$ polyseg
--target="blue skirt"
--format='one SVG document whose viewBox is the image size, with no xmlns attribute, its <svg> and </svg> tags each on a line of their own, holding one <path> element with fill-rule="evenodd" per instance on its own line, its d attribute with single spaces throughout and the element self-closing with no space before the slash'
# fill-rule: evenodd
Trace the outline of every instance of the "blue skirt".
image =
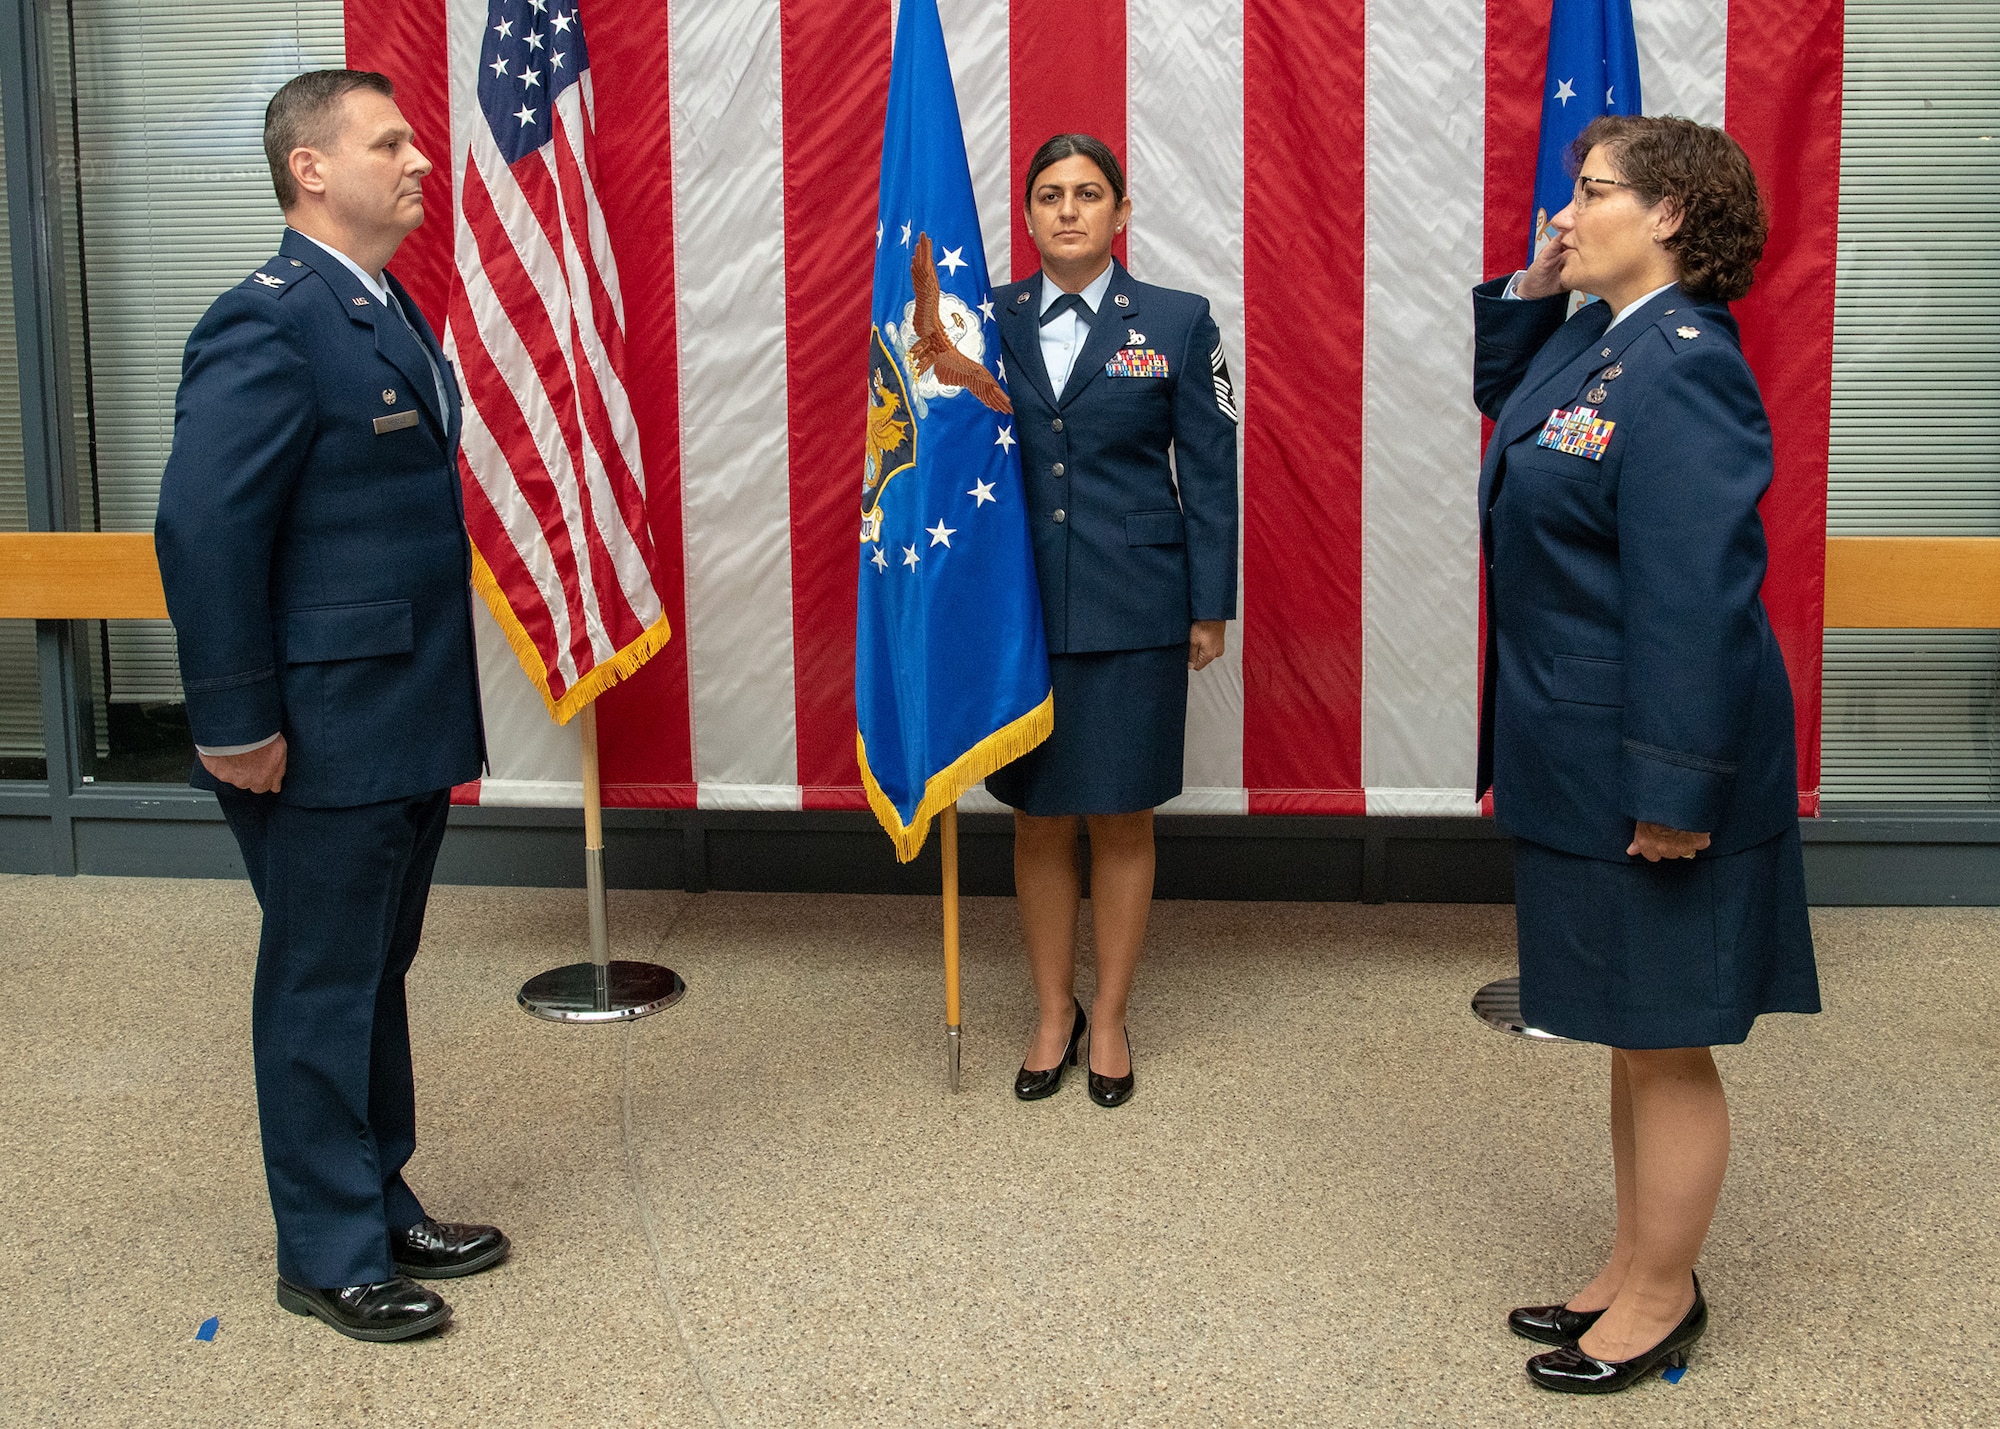
<svg viewBox="0 0 2000 1429">
<path fill-rule="evenodd" d="M 1032 815 L 1121 814 L 1154 808 L 1181 793 L 1188 688 L 1187 647 L 1185 643 L 1149 649 L 1050 655 L 1054 724 L 1050 737 L 1033 750 L 987 777 L 987 792 L 1013 808 Z"/>
<path fill-rule="evenodd" d="M 1769 1012 L 1817 1013 L 1821 1006 L 1807 909 L 1799 832 L 1795 826 L 1765 842 L 1733 854 L 1650 864 L 1640 859 L 1618 862 L 1569 854 L 1526 840 L 1516 841 L 1515 888 L 1523 1017 L 1529 1025 L 1576 1040 L 1635 1050 L 1740 1044 L 1759 1015 Z"/>
</svg>

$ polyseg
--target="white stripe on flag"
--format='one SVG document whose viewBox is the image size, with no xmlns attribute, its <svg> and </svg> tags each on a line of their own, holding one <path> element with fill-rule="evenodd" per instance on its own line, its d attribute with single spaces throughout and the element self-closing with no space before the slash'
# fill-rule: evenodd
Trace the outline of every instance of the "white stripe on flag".
<svg viewBox="0 0 2000 1429">
<path fill-rule="evenodd" d="M 1727 5 L 1713 0 L 1643 0 L 1633 6 L 1635 35 L 1639 57 L 1643 108 L 1646 115 L 1677 115 L 1715 126 L 1724 123 L 1724 95 L 1726 79 Z"/>
<path fill-rule="evenodd" d="M 1192 291 L 1208 297 L 1233 374 L 1243 373 L 1243 47 L 1243 6 L 1230 0 L 1129 0 L 1127 11 L 1128 176 L 1134 203 L 1129 249 L 1134 276 L 1145 282 Z M 1168 808 L 1188 812 L 1246 812 L 1248 799 L 1243 790 L 1243 713 L 1242 628 L 1232 621 L 1224 658 L 1191 677 L 1183 795 Z M 1182 373 L 1183 395 L 1209 400 L 1210 375 L 1205 369 Z M 1242 608 L 1240 522 L 1238 609 Z"/>
<path fill-rule="evenodd" d="M 480 782 L 479 803 L 543 807 L 575 807 L 581 805 L 581 722 L 557 726 L 483 600 L 472 602 L 488 760 L 487 770 Z"/>
<path fill-rule="evenodd" d="M 628 471 L 641 476 L 637 435 L 622 382 L 602 348 L 584 261 L 564 226 L 565 251 L 555 250 L 496 146 L 476 105 L 461 120 L 470 125 L 469 150 L 519 263 L 533 281 L 540 303 L 538 311 L 521 316 L 546 321 L 560 351 L 573 391 L 579 391 L 579 374 L 586 368 L 595 379 Z M 585 511 L 576 496 L 579 486 L 590 491 L 589 523 L 612 562 L 623 600 L 645 625 L 659 619 L 659 602 L 638 548 L 623 529 L 621 513 L 587 423 L 578 426 L 585 471 L 579 481 L 561 430 L 561 417 L 537 391 L 524 399 L 521 408 L 562 501 L 565 527 L 577 563 L 586 610 L 594 615 L 602 595 L 589 561 Z M 517 326 L 495 293 L 483 265 L 461 269 L 467 297 L 491 358 L 502 373 L 528 373 L 535 369 Z M 516 516 L 532 522 L 532 514 L 512 491 L 512 478 L 475 463 L 475 470 L 512 532 Z M 579 87 L 571 87 L 559 101 L 566 122 L 557 126 L 557 144 L 580 123 Z M 594 660 L 601 661 L 615 653 L 614 641 L 595 619 L 588 628 Z M 552 192 L 558 188 L 554 167 L 543 157 Z M 616 267 L 600 277 L 616 293 Z M 529 525 L 528 538 L 540 545 L 539 526 Z M 577 677 L 564 653 L 565 681 Z M 462 242 L 466 220 L 459 216 Z M 565 219 L 558 197 L 558 221 Z M 577 332 L 570 330 L 573 309 Z"/>
<path fill-rule="evenodd" d="M 780 26 L 778 0 L 672 0 L 669 16 L 673 94 L 674 250 L 677 272 L 686 620 L 694 765 L 701 807 L 798 808 L 787 409 Z"/>
<path fill-rule="evenodd" d="M 524 393 L 516 389 L 516 400 L 557 497 L 571 549 L 593 662 L 607 658 L 614 652 L 597 614 L 597 590 L 588 554 L 578 482 L 557 413 L 539 391 Z M 453 333 L 455 346 L 480 341 L 501 377 L 534 371 L 533 360 L 480 263 L 461 263 L 460 272 L 475 331 L 468 334 Z M 482 458 L 479 446 L 468 441 L 465 449 L 475 475 L 508 528 L 518 551 L 526 552 L 545 541 L 538 522 L 504 463 Z M 526 217 L 526 207 L 504 172 L 496 185 L 484 174 L 510 236 L 516 231 L 502 195 L 511 194 Z M 564 645 L 557 664 L 567 682 L 577 677 L 570 646 Z M 552 598 L 543 587 L 544 600 Z"/>
<path fill-rule="evenodd" d="M 991 285 L 998 286 L 1012 281 L 1010 245 L 1014 211 L 1018 204 L 1011 160 L 1009 8 L 996 0 L 971 0 L 962 4 L 940 4 L 940 17 L 950 61 Z"/>
<path fill-rule="evenodd" d="M 1436 816 L 1477 817 L 1480 813 L 1480 802 L 1469 787 L 1436 789 L 1414 788 L 1382 788 L 1370 787 L 1365 790 L 1365 809 L 1371 815 L 1415 817 Z"/>
<path fill-rule="evenodd" d="M 1469 290 L 1480 278 L 1483 226 L 1484 5 L 1478 0 L 1436 0 L 1422 8 L 1370 7 L 1367 25 L 1367 328 L 1364 376 L 1362 773 L 1366 788 L 1470 790 L 1476 761 L 1478 594 L 1476 490 L 1480 436 L 1477 416 L 1469 400 L 1472 342 Z"/>
</svg>

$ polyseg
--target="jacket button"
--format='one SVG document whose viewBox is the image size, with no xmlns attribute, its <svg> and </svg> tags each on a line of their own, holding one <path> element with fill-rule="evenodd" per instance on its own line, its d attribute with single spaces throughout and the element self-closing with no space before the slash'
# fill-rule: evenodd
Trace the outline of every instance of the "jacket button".
<svg viewBox="0 0 2000 1429">
<path fill-rule="evenodd" d="M 1059 478 L 1065 475 L 1065 467 L 1063 463 L 1058 462 L 1051 467 L 1052 475 Z"/>
<path fill-rule="evenodd" d="M 1060 524 L 1066 521 L 1066 514 L 1065 510 L 1058 508 L 1052 514 L 1052 518 L 1055 523 Z"/>
<path fill-rule="evenodd" d="M 1052 425 L 1052 430 L 1060 433 L 1063 429 L 1063 424 L 1062 419 L 1058 417 L 1053 420 Z"/>
</svg>

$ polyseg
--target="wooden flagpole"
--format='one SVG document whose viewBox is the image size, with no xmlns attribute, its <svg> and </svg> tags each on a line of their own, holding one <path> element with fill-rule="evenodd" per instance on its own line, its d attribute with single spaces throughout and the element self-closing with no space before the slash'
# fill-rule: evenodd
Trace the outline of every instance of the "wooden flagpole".
<svg viewBox="0 0 2000 1429">
<path fill-rule="evenodd" d="M 948 1079 L 949 1091 L 955 1094 L 959 1088 L 961 1047 L 960 946 L 957 807 L 955 803 L 942 811 L 941 838 L 946 1016 Z"/>
</svg>

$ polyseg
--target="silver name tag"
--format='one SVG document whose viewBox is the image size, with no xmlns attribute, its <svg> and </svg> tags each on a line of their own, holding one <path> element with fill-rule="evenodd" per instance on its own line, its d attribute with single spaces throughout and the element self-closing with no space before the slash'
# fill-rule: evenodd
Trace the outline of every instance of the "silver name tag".
<svg viewBox="0 0 2000 1429">
<path fill-rule="evenodd" d="M 413 409 L 393 414 L 375 418 L 373 424 L 375 434 L 380 435 L 418 425 L 421 415 Z"/>
</svg>

